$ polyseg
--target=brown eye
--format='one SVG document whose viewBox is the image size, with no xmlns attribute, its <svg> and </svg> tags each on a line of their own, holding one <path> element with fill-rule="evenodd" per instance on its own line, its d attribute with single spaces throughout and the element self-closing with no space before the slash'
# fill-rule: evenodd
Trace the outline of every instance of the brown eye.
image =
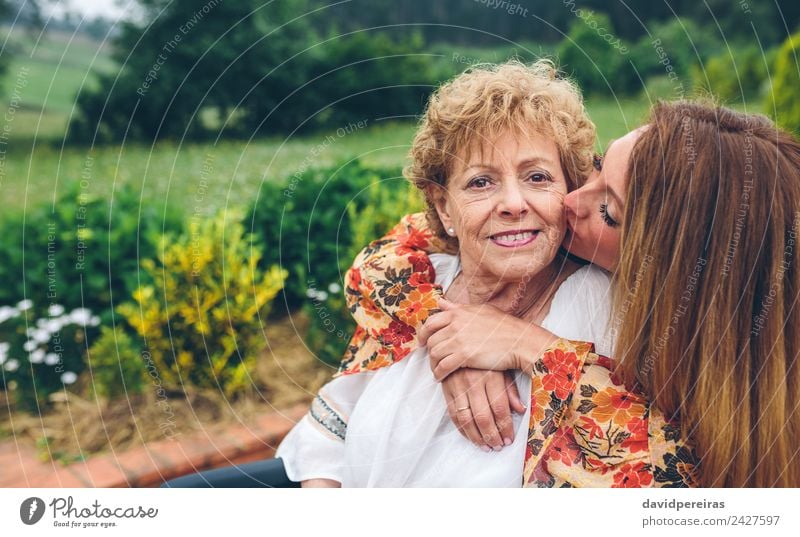
<svg viewBox="0 0 800 537">
<path fill-rule="evenodd" d="M 540 183 L 549 182 L 551 178 L 547 174 L 539 172 L 534 172 L 529 175 L 529 179 L 534 183 Z"/>
<path fill-rule="evenodd" d="M 489 178 L 482 176 L 473 178 L 469 183 L 467 187 L 479 189 L 483 189 L 489 186 L 490 182 Z"/>
<path fill-rule="evenodd" d="M 602 169 L 603 156 L 599 154 L 595 153 L 593 157 L 593 164 L 594 168 L 598 171 L 601 171 Z"/>
</svg>

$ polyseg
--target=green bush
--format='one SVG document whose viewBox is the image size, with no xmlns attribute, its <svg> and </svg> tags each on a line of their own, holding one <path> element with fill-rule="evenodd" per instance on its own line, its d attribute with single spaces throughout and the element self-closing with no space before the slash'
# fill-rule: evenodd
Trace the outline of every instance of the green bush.
<svg viewBox="0 0 800 537">
<path fill-rule="evenodd" d="M 119 306 L 118 311 L 143 339 L 142 357 L 155 366 L 163 388 L 183 391 L 188 386 L 214 389 L 230 396 L 253 384 L 252 372 L 265 343 L 260 324 L 268 313 L 272 301 L 283 285 L 287 273 L 275 266 L 263 271 L 257 267 L 263 252 L 244 231 L 239 214 L 229 211 L 207 220 L 193 219 L 179 236 L 167 235 L 162 237 L 156 259 L 143 259 L 142 266 L 154 284 L 141 286 L 133 294 L 134 303 L 126 303 Z"/>
<path fill-rule="evenodd" d="M 355 256 L 366 244 L 387 232 L 406 214 L 422 210 L 421 198 L 403 176 L 399 168 L 372 167 L 355 160 L 324 168 L 302 170 L 282 183 L 265 183 L 245 220 L 246 225 L 252 226 L 255 244 L 267 245 L 266 253 L 260 263 L 261 268 L 277 264 L 289 272 L 281 298 L 286 310 L 280 313 L 290 313 L 301 306 L 312 321 L 306 339 L 310 349 L 326 363 L 337 364 L 355 328 L 344 301 L 342 289 L 344 272 L 349 268 Z"/>
<path fill-rule="evenodd" d="M 202 19 L 202 28 L 181 35 L 180 44 L 175 44 L 176 31 L 197 15 L 197 0 L 174 0 L 168 3 L 140 2 L 141 16 L 121 26 L 113 39 L 114 59 L 121 67 L 119 72 L 98 75 L 96 89 L 83 90 L 76 96 L 77 110 L 71 122 L 69 137 L 71 141 L 92 142 L 163 138 L 212 138 L 224 127 L 224 136 L 248 137 L 259 134 L 292 133 L 302 130 L 336 128 L 359 120 L 418 114 L 435 82 L 432 58 L 418 35 L 390 35 L 385 31 L 365 30 L 338 35 L 331 30 L 331 40 L 319 36 L 320 29 L 329 27 L 324 10 L 315 14 L 309 1 L 265 2 L 258 0 L 214 3 L 213 14 Z"/>
<path fill-rule="evenodd" d="M 615 33 L 610 19 L 604 14 L 581 9 L 571 24 L 567 38 L 562 41 L 557 50 L 558 61 L 562 69 L 574 77 L 583 91 L 587 94 L 627 93 L 628 85 L 624 68 L 627 62 L 628 46 Z"/>
<path fill-rule="evenodd" d="M 92 345 L 100 324 L 110 324 L 112 296 L 118 300 L 131 295 L 139 281 L 147 283 L 150 275 L 140 273 L 138 263 L 139 256 L 154 256 L 157 237 L 163 226 L 167 231 L 179 229 L 182 224 L 180 212 L 173 211 L 161 219 L 154 205 L 140 205 L 140 193 L 130 186 L 123 186 L 114 193 L 113 201 L 92 196 L 84 192 L 79 181 L 75 181 L 53 202 L 30 207 L 25 213 L 7 212 L 0 219 L 0 232 L 4 238 L 0 243 L 0 278 L 4 283 L 0 290 L 0 342 L 6 350 L 4 386 L 14 391 L 16 400 L 25 407 L 32 408 L 45 405 L 50 394 L 72 384 L 85 368 L 86 348 Z M 31 333 L 39 336 L 38 346 L 26 351 L 25 345 L 31 346 Z M 79 324 L 70 321 L 72 314 L 77 321 L 92 321 Z M 69 373 L 65 378 L 73 382 L 62 382 L 62 375 Z"/>
<path fill-rule="evenodd" d="M 288 313 L 305 303 L 308 282 L 312 280 L 326 286 L 334 282 L 341 282 L 342 275 L 340 259 L 346 259 L 352 251 L 354 224 L 353 216 L 372 203 L 370 185 L 380 183 L 382 190 L 406 194 L 408 185 L 399 168 L 368 167 L 357 160 L 324 168 L 302 169 L 283 182 L 264 183 L 244 222 L 254 234 L 255 242 L 266 246 L 265 254 L 260 263 L 262 269 L 277 264 L 289 273 L 279 304 L 285 307 L 280 313 Z"/>
<path fill-rule="evenodd" d="M 365 204 L 348 204 L 347 211 L 351 226 L 350 243 L 342 248 L 339 257 L 339 267 L 342 274 L 351 266 L 356 255 L 370 242 L 387 233 L 404 215 L 422 210 L 423 204 L 417 190 L 407 183 L 406 188 L 387 188 L 385 184 L 374 181 L 364 192 Z M 333 365 L 338 364 L 355 329 L 355 324 L 347 308 L 340 279 L 326 282 L 312 279 L 308 281 L 307 298 L 304 308 L 311 321 L 306 339 L 309 347 L 316 356 L 326 363 Z"/>
<path fill-rule="evenodd" d="M 649 35 L 643 37 L 632 47 L 629 59 L 637 74 L 635 83 L 641 88 L 641 80 L 648 80 L 654 77 L 666 76 L 673 87 L 669 99 L 690 97 L 692 89 L 692 68 L 696 65 L 722 50 L 722 45 L 712 32 L 707 31 L 699 26 L 692 20 L 684 18 L 675 18 L 665 22 L 651 24 Z"/>
<path fill-rule="evenodd" d="M 244 134 L 249 136 L 254 130 L 260 129 L 263 118 L 270 116 L 266 124 L 278 124 L 277 116 L 281 116 L 279 128 L 288 133 L 298 127 L 302 130 L 315 129 L 336 129 L 358 121 L 389 117 L 412 118 L 419 114 L 432 91 L 439 82 L 434 64 L 435 58 L 428 52 L 420 33 L 414 33 L 406 37 L 391 36 L 384 32 L 359 31 L 351 34 L 340 35 L 336 33 L 311 53 L 305 54 L 297 59 L 308 72 L 298 86 L 309 83 L 282 104 L 278 110 L 266 107 L 263 95 L 271 88 L 266 88 L 247 99 L 245 106 L 256 111 L 243 117 Z"/>
<path fill-rule="evenodd" d="M 676 87 L 673 81 L 663 74 L 662 76 L 653 76 L 647 79 L 643 95 L 650 103 L 660 99 L 665 100 L 669 100 L 675 98 Z"/>
<path fill-rule="evenodd" d="M 137 394 L 142 393 L 147 374 L 146 365 L 141 353 L 130 336 L 120 325 L 115 328 L 102 327 L 100 335 L 92 345 L 87 355 L 91 376 L 90 391 L 93 395 L 109 399 L 117 396 Z"/>
<path fill-rule="evenodd" d="M 800 70 L 798 66 L 797 59 L 800 47 L 800 33 L 796 33 L 788 38 L 779 49 L 775 60 L 772 84 L 766 98 L 766 112 L 773 117 L 780 126 L 800 134 L 800 101 L 797 97 L 797 92 L 800 85 Z"/>
<path fill-rule="evenodd" d="M 764 53 L 756 46 L 735 47 L 730 51 L 726 51 L 707 60 L 702 69 L 698 64 L 692 67 L 692 77 L 695 88 L 700 88 L 723 102 L 739 102 L 758 97 L 767 78 L 767 65 L 771 64 L 777 51 L 768 51 Z"/>
<path fill-rule="evenodd" d="M 113 201 L 89 195 L 80 188 L 80 181 L 75 180 L 54 203 L 43 203 L 28 209 L 24 216 L 15 212 L 4 213 L 0 220 L 0 257 L 3 261 L 0 265 L 0 304 L 14 304 L 26 298 L 43 307 L 56 302 L 68 309 L 87 308 L 101 317 L 104 324 L 111 321 L 111 298 L 128 297 L 137 286 L 140 273 L 137 260 L 155 255 L 156 238 L 163 228 L 169 233 L 180 229 L 182 222 L 180 211 L 171 211 L 163 216 L 153 204 L 141 204 L 139 191 L 125 184 L 113 193 Z"/>
</svg>

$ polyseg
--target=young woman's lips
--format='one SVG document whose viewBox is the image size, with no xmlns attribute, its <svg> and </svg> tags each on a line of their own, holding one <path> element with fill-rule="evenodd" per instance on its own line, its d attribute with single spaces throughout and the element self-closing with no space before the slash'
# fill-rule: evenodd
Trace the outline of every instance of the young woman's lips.
<svg viewBox="0 0 800 537">
<path fill-rule="evenodd" d="M 538 231 L 530 230 L 515 230 L 513 231 L 500 233 L 490 236 L 490 240 L 496 245 L 507 248 L 517 248 L 528 245 L 535 240 L 539 233 Z"/>
</svg>

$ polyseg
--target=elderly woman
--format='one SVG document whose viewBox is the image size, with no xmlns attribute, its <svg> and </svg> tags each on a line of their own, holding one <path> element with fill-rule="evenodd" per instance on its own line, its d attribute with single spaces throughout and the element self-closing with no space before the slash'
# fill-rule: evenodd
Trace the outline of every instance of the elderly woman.
<svg viewBox="0 0 800 537">
<path fill-rule="evenodd" d="M 407 176 L 425 195 L 431 233 L 408 238 L 411 242 L 439 241 L 446 253 L 429 256 L 436 279 L 427 287 L 439 286 L 450 302 L 495 308 L 567 338 L 586 341 L 603 341 L 608 320 L 607 294 L 610 282 L 605 272 L 590 265 L 582 266 L 558 254 L 565 233 L 564 196 L 582 183 L 590 170 L 595 128 L 587 118 L 579 92 L 569 81 L 558 79 L 552 65 L 543 61 L 530 66 L 512 62 L 499 66 L 473 69 L 443 86 L 432 96 L 412 147 Z M 338 375 L 321 389 L 306 417 L 288 434 L 275 455 L 284 460 L 288 477 L 307 486 L 521 486 L 524 462 L 530 453 L 526 440 L 531 411 L 513 417 L 509 426 L 516 434 L 494 446 L 477 446 L 461 435 L 450 415 L 483 411 L 471 406 L 487 399 L 465 395 L 450 410 L 442 389 L 430 370 L 427 347 L 415 345 L 413 327 L 437 307 L 424 301 L 425 287 L 403 285 L 403 274 L 376 258 L 368 262 L 386 273 L 386 285 L 372 292 L 399 307 L 400 315 L 381 325 L 382 316 L 364 302 L 358 313 L 372 317 L 371 332 L 360 330 Z M 511 378 L 524 400 L 531 400 L 531 375 L 517 372 Z M 537 397 L 547 395 L 537 383 Z"/>
<path fill-rule="evenodd" d="M 446 380 L 462 367 L 493 369 L 524 368 L 535 376 L 525 484 L 535 486 L 699 486 L 800 487 L 800 369 L 797 358 L 800 341 L 800 276 L 797 237 L 800 227 L 800 142 L 765 118 L 703 103 L 679 102 L 657 104 L 648 123 L 612 143 L 586 184 L 565 197 L 568 231 L 564 245 L 570 252 L 615 273 L 615 309 L 609 333 L 615 337 L 616 363 L 591 352 L 591 344 L 559 340 L 547 330 L 494 309 L 441 302 L 446 311 L 433 314 L 420 330 L 419 341 L 427 345 L 434 377 Z M 428 285 L 423 252 L 440 252 L 438 245 L 410 238 L 428 235 L 423 222 L 411 215 L 388 237 L 375 242 L 352 268 L 353 299 L 363 292 L 373 311 L 395 314 L 394 307 L 369 290 L 386 279 L 373 260 L 408 268 L 404 278 L 429 300 L 439 292 Z M 393 352 L 401 354 L 403 342 L 392 342 Z M 375 321 L 359 315 L 361 324 L 370 327 Z M 362 302 L 351 300 L 358 311 Z M 539 377 L 545 390 L 537 390 Z"/>
</svg>

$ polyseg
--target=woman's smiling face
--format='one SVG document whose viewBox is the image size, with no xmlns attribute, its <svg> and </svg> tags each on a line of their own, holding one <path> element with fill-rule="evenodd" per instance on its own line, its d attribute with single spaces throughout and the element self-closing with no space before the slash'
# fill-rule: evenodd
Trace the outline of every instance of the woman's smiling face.
<svg viewBox="0 0 800 537">
<path fill-rule="evenodd" d="M 585 185 L 567 195 L 565 201 L 568 228 L 563 245 L 570 253 L 593 263 L 609 271 L 614 271 L 619 258 L 620 244 L 620 226 L 624 212 L 624 203 L 627 185 L 626 173 L 632 150 L 642 131 L 639 128 L 610 143 L 604 157 L 595 161 L 595 169 L 589 177 Z"/>
<path fill-rule="evenodd" d="M 453 234 L 458 237 L 461 260 L 465 273 L 491 277 L 501 281 L 518 281 L 534 275 L 553 261 L 563 239 L 565 229 L 563 201 L 567 188 L 558 148 L 552 140 L 538 134 L 524 136 L 508 131 L 481 147 L 468 150 L 457 158 L 455 168 L 449 176 L 443 195 L 439 195 L 436 207 L 445 229 L 453 228 Z"/>
</svg>

